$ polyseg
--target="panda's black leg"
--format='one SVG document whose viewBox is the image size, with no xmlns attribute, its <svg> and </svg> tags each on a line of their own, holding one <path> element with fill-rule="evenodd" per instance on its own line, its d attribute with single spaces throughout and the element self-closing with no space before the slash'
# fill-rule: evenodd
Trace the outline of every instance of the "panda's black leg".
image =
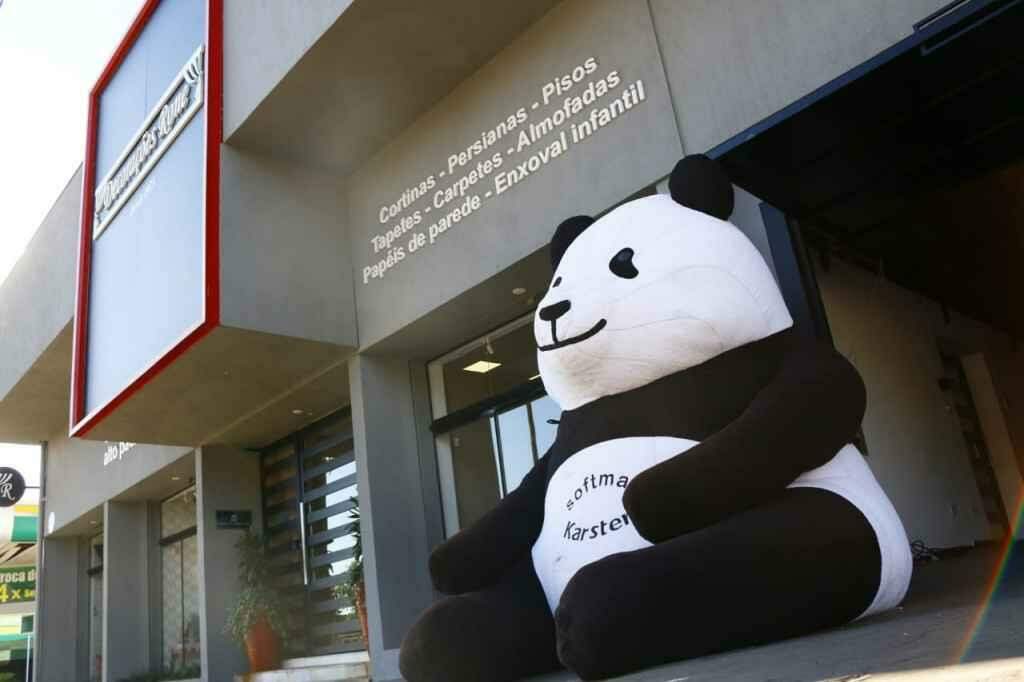
<svg viewBox="0 0 1024 682">
<path fill-rule="evenodd" d="M 793 488 L 765 505 L 731 517 L 720 523 L 641 550 L 612 555 L 581 569 L 568 584 L 555 615 L 560 661 L 586 680 L 601 679 L 649 666 L 793 636 L 848 622 L 862 613 L 872 601 L 879 587 L 881 562 L 876 536 L 863 515 L 843 498 L 821 489 Z"/>
<path fill-rule="evenodd" d="M 425 611 L 403 640 L 400 655 L 400 667 L 403 677 L 409 682 L 506 682 L 560 668 L 555 649 L 555 631 L 553 619 L 528 555 L 495 586 L 479 591 L 444 598 Z"/>
</svg>

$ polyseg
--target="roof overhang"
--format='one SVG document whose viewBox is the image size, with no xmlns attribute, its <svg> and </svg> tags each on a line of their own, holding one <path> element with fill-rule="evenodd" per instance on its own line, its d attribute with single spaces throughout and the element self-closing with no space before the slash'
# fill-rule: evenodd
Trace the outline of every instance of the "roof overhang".
<svg viewBox="0 0 1024 682">
<path fill-rule="evenodd" d="M 242 121 L 226 131 L 228 144 L 347 176 L 454 88 L 491 59 L 555 5 L 559 0 L 520 0 L 516 2 L 484 3 L 474 0 L 396 1 L 354 0 Z M 228 12 L 239 24 L 225 28 L 233 42 L 227 55 L 242 61 L 244 56 L 267 49 L 257 44 L 267 34 L 261 25 L 248 29 L 249 23 L 273 20 L 259 11 L 237 16 Z M 229 63 L 229 69 L 255 70 L 264 68 L 259 61 L 242 64 Z"/>
</svg>

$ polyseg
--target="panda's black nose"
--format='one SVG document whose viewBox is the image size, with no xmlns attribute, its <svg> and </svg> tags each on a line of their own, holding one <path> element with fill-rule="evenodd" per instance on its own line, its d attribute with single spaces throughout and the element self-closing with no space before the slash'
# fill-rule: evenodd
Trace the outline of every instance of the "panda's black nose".
<svg viewBox="0 0 1024 682">
<path fill-rule="evenodd" d="M 571 304 L 569 300 L 564 300 L 557 303 L 541 308 L 539 312 L 539 316 L 541 320 L 550 322 L 558 319 L 571 309 Z"/>
</svg>

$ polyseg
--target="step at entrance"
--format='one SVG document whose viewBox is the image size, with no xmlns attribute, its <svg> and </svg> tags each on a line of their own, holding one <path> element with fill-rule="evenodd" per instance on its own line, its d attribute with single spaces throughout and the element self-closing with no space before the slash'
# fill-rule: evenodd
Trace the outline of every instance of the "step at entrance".
<svg viewBox="0 0 1024 682">
<path fill-rule="evenodd" d="M 354 663 L 337 663 L 297 668 L 286 668 L 278 670 L 238 675 L 234 677 L 234 682 L 369 682 L 369 665 L 364 662 Z"/>
<path fill-rule="evenodd" d="M 362 663 L 368 665 L 370 661 L 367 651 L 356 651 L 353 652 L 311 657 L 293 658 L 284 660 L 281 665 L 282 669 L 295 669 L 342 664 Z"/>
</svg>

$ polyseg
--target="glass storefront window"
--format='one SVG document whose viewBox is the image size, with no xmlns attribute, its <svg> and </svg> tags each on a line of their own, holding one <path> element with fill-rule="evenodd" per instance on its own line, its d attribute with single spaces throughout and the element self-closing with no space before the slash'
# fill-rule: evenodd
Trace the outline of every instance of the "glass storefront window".
<svg viewBox="0 0 1024 682">
<path fill-rule="evenodd" d="M 198 546 L 196 535 L 196 494 L 193 486 L 162 502 L 161 509 L 162 625 L 162 653 L 164 670 L 173 672 L 183 671 L 200 666 Z"/>
<path fill-rule="evenodd" d="M 545 393 L 538 374 L 531 314 L 430 364 L 431 393 L 437 434 L 436 442 L 446 530 L 448 536 L 472 523 L 495 505 L 500 498 L 516 488 L 528 472 L 553 443 L 561 410 Z"/>
<path fill-rule="evenodd" d="M 88 570 L 89 582 L 89 676 L 90 682 L 99 682 L 102 677 L 103 619 L 103 555 L 104 537 L 102 533 L 90 539 L 89 544 L 89 566 Z"/>
<path fill-rule="evenodd" d="M 455 354 L 439 361 L 441 370 L 445 399 L 444 414 L 449 414 L 505 392 L 538 377 L 539 373 L 536 358 L 536 349 L 530 316 L 514 323 L 506 329 L 478 340 L 459 350 Z"/>
</svg>

